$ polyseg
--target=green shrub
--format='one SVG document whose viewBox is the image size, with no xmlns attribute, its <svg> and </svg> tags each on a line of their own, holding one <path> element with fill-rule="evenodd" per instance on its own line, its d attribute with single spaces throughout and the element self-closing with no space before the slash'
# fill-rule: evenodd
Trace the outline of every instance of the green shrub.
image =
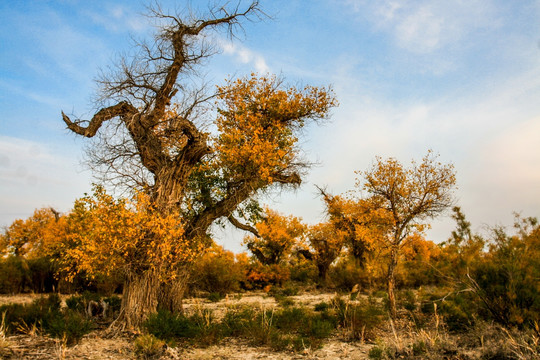
<svg viewBox="0 0 540 360">
<path fill-rule="evenodd" d="M 5 313 L 5 324 L 9 333 L 23 332 L 29 329 L 36 328 L 54 337 L 65 338 L 70 344 L 78 341 L 87 333 L 92 329 L 92 323 L 86 320 L 83 316 L 71 309 L 61 310 L 60 305 L 60 297 L 56 294 L 52 294 L 48 296 L 50 297 L 37 299 L 32 303 L 27 305 L 15 304 L 4 305 L 0 307 L 0 313 Z"/>
<path fill-rule="evenodd" d="M 444 301 L 440 302 L 439 307 L 438 305 L 439 312 L 443 317 L 449 331 L 454 332 L 464 332 L 475 324 L 475 319 L 474 314 L 476 309 L 476 305 L 469 295 L 458 294 L 448 298 Z"/>
<path fill-rule="evenodd" d="M 371 340 L 375 338 L 375 334 L 374 332 L 379 324 L 384 320 L 386 312 L 384 310 L 379 304 L 366 301 L 356 302 L 354 303 L 348 302 L 339 297 L 337 297 L 332 300 L 332 307 L 336 313 L 339 324 L 341 325 L 347 338 L 357 340 Z"/>
<path fill-rule="evenodd" d="M 108 304 L 109 308 L 107 312 L 109 318 L 115 318 L 119 313 L 121 309 L 121 304 L 122 300 L 119 296 L 113 295 L 102 299 Z"/>
<path fill-rule="evenodd" d="M 243 337 L 248 336 L 253 328 L 255 327 L 254 320 L 256 317 L 256 312 L 251 308 L 245 308 L 238 310 L 228 310 L 221 322 L 222 328 L 222 332 L 223 336 L 238 336 Z"/>
<path fill-rule="evenodd" d="M 368 355 L 368 357 L 371 359 L 375 359 L 380 360 L 378 359 L 383 359 L 384 355 L 384 350 L 382 347 L 378 346 L 374 346 L 369 350 Z"/>
<path fill-rule="evenodd" d="M 48 334 L 54 337 L 66 339 L 67 344 L 72 344 L 78 342 L 83 336 L 91 331 L 93 327 L 92 322 L 85 319 L 80 313 L 68 309 L 64 314 L 50 317 L 45 326 Z"/>
<path fill-rule="evenodd" d="M 213 292 L 209 294 L 208 293 L 207 299 L 212 302 L 218 302 L 224 298 L 224 297 L 221 293 L 217 292 Z"/>
<path fill-rule="evenodd" d="M 323 301 L 324 302 L 319 303 L 315 305 L 314 310 L 318 312 L 324 311 L 328 311 L 329 307 L 329 304 Z"/>
<path fill-rule="evenodd" d="M 135 352 L 137 358 L 142 359 L 148 360 L 157 358 L 161 356 L 164 351 L 165 343 L 161 340 L 157 339 L 154 335 L 146 334 L 147 335 L 142 335 L 136 338 L 134 342 Z"/>
<path fill-rule="evenodd" d="M 182 315 L 176 315 L 167 310 L 159 310 L 157 313 L 150 315 L 143 325 L 146 330 L 151 334 L 162 340 L 172 340 L 178 338 L 193 338 L 197 336 L 199 332 L 199 329 L 196 323 L 190 319 Z"/>
</svg>

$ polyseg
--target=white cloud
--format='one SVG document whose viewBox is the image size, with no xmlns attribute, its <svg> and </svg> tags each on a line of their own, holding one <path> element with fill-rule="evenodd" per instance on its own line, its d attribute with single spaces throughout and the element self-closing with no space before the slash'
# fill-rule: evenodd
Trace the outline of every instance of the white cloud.
<svg viewBox="0 0 540 360">
<path fill-rule="evenodd" d="M 243 64 L 250 64 L 254 66 L 257 72 L 262 73 L 267 73 L 270 69 L 267 64 L 263 56 L 249 49 L 242 45 L 227 41 L 221 40 L 217 41 L 223 50 L 224 54 L 235 57 L 237 61 Z"/>
<path fill-rule="evenodd" d="M 361 13 L 363 17 L 373 23 L 375 29 L 389 33 L 393 36 L 398 46 L 404 48 L 413 53 L 429 53 L 441 48 L 460 42 L 465 35 L 477 29 L 496 26 L 498 22 L 495 15 L 491 1 L 473 0 L 466 1 L 460 0 L 439 1 L 429 0 L 419 0 L 399 1 L 387 0 L 379 1 L 347 0 L 346 4 L 356 12 Z"/>
<path fill-rule="evenodd" d="M 110 31 L 117 32 L 122 32 L 127 31 L 139 33 L 149 30 L 150 27 L 147 20 L 133 11 L 133 7 L 128 7 L 117 4 L 108 4 L 98 12 L 94 11 L 86 11 L 85 14 L 95 23 Z"/>
<path fill-rule="evenodd" d="M 90 180 L 87 173 L 82 173 L 76 157 L 73 152 L 67 153 L 46 144 L 13 137 L 0 136 L 0 188 L 0 226 L 7 225 L 17 218 L 29 216 L 36 207 L 52 206 L 61 211 L 67 211 L 72 205 L 74 200 L 89 189 Z"/>
</svg>

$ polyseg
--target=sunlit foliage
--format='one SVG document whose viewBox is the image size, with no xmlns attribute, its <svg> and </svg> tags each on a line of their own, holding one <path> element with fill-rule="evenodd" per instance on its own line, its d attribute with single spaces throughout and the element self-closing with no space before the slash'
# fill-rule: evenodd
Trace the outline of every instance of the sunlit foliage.
<svg viewBox="0 0 540 360">
<path fill-rule="evenodd" d="M 140 194 L 131 200 L 117 199 L 106 193 L 102 187 L 95 187 L 93 196 L 88 195 L 76 201 L 73 210 L 66 216 L 66 237 L 59 245 L 63 257 L 58 260 L 72 277 L 77 272 L 83 271 L 92 277 L 102 274 L 109 275 L 117 271 L 125 275 L 142 273 L 151 270 L 163 278 L 174 277 L 176 273 L 174 269 L 180 263 L 191 261 L 201 249 L 194 239 L 186 239 L 181 220 L 177 214 L 172 213 L 165 215 L 155 211 L 147 196 Z"/>
<path fill-rule="evenodd" d="M 278 264 L 290 254 L 292 249 L 299 241 L 306 231 L 306 227 L 299 218 L 292 216 L 286 216 L 267 208 L 261 221 L 255 224 L 257 235 L 249 235 L 244 239 L 244 243 L 260 262 L 265 265 Z"/>
<path fill-rule="evenodd" d="M 6 254 L 17 256 L 23 256 L 28 259 L 42 256 L 47 253 L 47 249 L 59 234 L 58 233 L 61 229 L 61 224 L 62 220 L 60 214 L 51 208 L 41 208 L 34 211 L 33 215 L 26 219 L 16 219 L 10 226 L 6 228 L 3 234 L 0 234 L 0 249 L 3 249 Z"/>
</svg>

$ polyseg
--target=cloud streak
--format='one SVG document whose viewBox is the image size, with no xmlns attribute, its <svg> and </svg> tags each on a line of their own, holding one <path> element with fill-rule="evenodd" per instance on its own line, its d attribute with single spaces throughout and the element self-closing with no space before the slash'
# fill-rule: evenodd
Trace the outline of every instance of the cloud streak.
<svg viewBox="0 0 540 360">
<path fill-rule="evenodd" d="M 231 56 L 238 62 L 242 64 L 249 65 L 253 66 L 257 72 L 262 73 L 268 73 L 270 69 L 266 62 L 263 56 L 240 44 L 221 40 L 218 43 L 222 49 L 225 55 Z"/>
<path fill-rule="evenodd" d="M 445 1 L 413 0 L 405 1 L 385 0 L 379 1 L 347 0 L 346 4 L 357 13 L 369 13 L 363 17 L 367 19 L 373 24 L 374 29 L 388 33 L 393 37 L 397 45 L 413 53 L 424 54 L 459 43 L 469 34 L 480 29 L 497 26 L 498 20 L 491 1 L 472 0 L 468 1 L 453 0 Z"/>
</svg>

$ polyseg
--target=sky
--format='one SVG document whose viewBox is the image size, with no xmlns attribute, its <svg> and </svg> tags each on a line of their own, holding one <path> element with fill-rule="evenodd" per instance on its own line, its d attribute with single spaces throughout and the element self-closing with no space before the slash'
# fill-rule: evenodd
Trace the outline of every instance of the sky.
<svg viewBox="0 0 540 360">
<path fill-rule="evenodd" d="M 300 140 L 305 157 L 316 164 L 307 175 L 301 188 L 295 191 L 270 194 L 264 201 L 280 212 L 302 217 L 308 224 L 324 220 L 324 206 L 314 185 L 326 187 L 330 193 L 339 194 L 354 189 L 358 171 L 369 169 L 376 156 L 393 157 L 405 164 L 421 159 L 430 149 L 439 155 L 442 162 L 454 164 L 457 178 L 455 200 L 479 233 L 494 225 L 511 226 L 514 211 L 526 216 L 540 216 L 540 20 L 540 1 L 472 0 L 394 0 L 260 0 L 267 17 L 259 21 L 245 22 L 237 37 L 231 40 L 220 32 L 208 35 L 221 52 L 208 61 L 202 69 L 210 83 L 220 84 L 229 76 L 242 76 L 253 72 L 277 74 L 293 85 L 332 86 L 340 103 L 327 123 L 306 128 Z M 61 119 L 61 111 L 89 119 L 97 109 L 92 105 L 96 87 L 94 78 L 121 54 L 132 54 L 133 39 L 149 39 L 155 29 L 151 19 L 145 16 L 145 2 L 122 0 L 95 1 L 75 0 L 5 0 L 0 2 L 0 226 L 7 226 L 15 219 L 29 217 L 36 208 L 51 206 L 63 212 L 69 211 L 75 199 L 92 190 L 93 175 L 83 164 L 86 140 L 69 133 Z M 433 221 L 427 237 L 437 242 L 446 240 L 454 226 L 449 213 Z M 231 230 L 215 229 L 216 241 L 232 251 L 241 251 L 242 234 Z M 161 1 L 162 8 L 173 12 L 190 8 L 203 12 L 214 1 Z"/>
</svg>

